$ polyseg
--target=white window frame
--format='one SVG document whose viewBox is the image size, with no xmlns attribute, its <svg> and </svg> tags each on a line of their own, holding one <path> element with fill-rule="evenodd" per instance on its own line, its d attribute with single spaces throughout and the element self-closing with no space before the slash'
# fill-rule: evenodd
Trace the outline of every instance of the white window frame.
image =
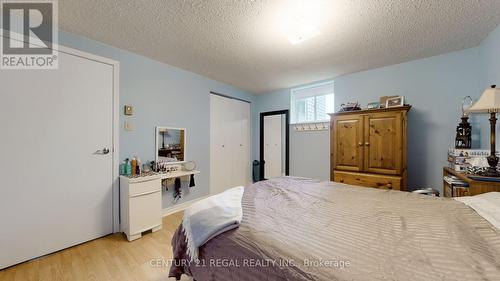
<svg viewBox="0 0 500 281">
<path fill-rule="evenodd" d="M 291 124 L 302 124 L 313 123 L 330 122 L 329 118 L 325 120 L 318 120 L 317 117 L 316 99 L 315 98 L 314 111 L 314 121 L 300 122 L 298 120 L 295 105 L 296 100 L 311 97 L 318 97 L 327 95 L 332 94 L 334 95 L 334 81 L 326 81 L 328 82 L 323 82 L 309 85 L 301 87 L 294 88 L 290 90 L 290 102 Z M 333 113 L 332 111 L 327 113 Z"/>
</svg>

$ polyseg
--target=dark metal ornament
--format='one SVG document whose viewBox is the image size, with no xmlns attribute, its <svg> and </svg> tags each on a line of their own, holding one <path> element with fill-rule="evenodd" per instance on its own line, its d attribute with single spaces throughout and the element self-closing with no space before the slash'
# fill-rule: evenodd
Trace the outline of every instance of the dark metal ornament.
<svg viewBox="0 0 500 281">
<path fill-rule="evenodd" d="M 472 98 L 469 96 L 465 96 L 462 102 L 462 115 L 461 120 L 462 120 L 459 124 L 456 129 L 455 148 L 460 149 L 470 149 L 472 144 L 472 128 L 468 120 L 468 115 L 466 111 L 472 104 Z"/>
<path fill-rule="evenodd" d="M 460 149 L 470 149 L 471 147 L 472 137 L 471 139 L 472 133 L 472 128 L 469 122 L 468 121 L 468 116 L 462 116 L 461 119 L 462 120 L 459 124 L 456 129 L 455 148 Z"/>
</svg>

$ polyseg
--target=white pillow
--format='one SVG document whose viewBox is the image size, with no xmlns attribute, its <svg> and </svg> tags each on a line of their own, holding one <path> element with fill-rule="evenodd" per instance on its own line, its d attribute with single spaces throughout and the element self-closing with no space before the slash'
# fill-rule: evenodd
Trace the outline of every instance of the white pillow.
<svg viewBox="0 0 500 281">
<path fill-rule="evenodd" d="M 478 214 L 491 223 L 495 227 L 500 230 L 500 192 L 491 192 L 473 196 L 457 197 L 453 198 L 456 200 L 462 202 L 475 210 Z"/>
</svg>

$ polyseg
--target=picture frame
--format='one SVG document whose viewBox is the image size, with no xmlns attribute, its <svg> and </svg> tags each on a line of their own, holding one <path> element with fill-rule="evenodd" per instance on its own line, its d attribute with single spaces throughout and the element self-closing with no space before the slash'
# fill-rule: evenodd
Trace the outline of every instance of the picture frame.
<svg viewBox="0 0 500 281">
<path fill-rule="evenodd" d="M 398 95 L 394 95 L 390 96 L 383 96 L 379 98 L 380 104 L 380 108 L 385 108 L 387 99 L 394 98 L 398 97 Z"/>
<path fill-rule="evenodd" d="M 404 96 L 398 96 L 396 97 L 388 98 L 386 101 L 385 107 L 388 108 L 404 106 L 404 100 L 405 100 Z"/>
</svg>

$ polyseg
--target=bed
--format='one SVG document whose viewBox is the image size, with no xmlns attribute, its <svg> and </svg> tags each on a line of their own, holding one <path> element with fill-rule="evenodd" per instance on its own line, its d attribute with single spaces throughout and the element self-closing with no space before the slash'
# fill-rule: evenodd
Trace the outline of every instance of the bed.
<svg viewBox="0 0 500 281">
<path fill-rule="evenodd" d="M 404 192 L 357 187 L 331 182 L 322 182 L 304 178 L 284 177 L 256 183 L 246 188 L 242 199 L 243 219 L 239 228 L 220 234 L 199 248 L 199 262 L 189 262 L 184 234 L 181 228 L 177 230 L 172 240 L 174 259 L 169 276 L 179 278 L 183 273 L 192 276 L 196 281 L 215 280 L 219 281 L 230 280 L 500 280 L 500 231 L 462 202 L 446 198 L 439 198 Z"/>
</svg>

